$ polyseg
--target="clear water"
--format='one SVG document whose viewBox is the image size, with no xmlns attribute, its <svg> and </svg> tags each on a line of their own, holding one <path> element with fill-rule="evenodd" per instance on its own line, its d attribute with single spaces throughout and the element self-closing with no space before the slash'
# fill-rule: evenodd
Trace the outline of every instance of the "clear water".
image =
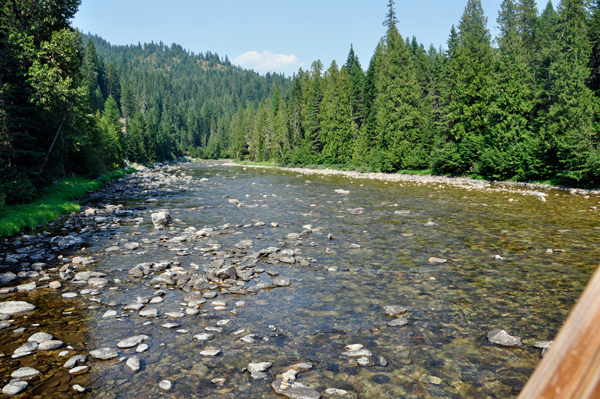
<svg viewBox="0 0 600 399">
<path fill-rule="evenodd" d="M 258 263 L 261 267 L 292 279 L 292 286 L 261 291 L 255 295 L 219 295 L 231 310 L 238 299 L 248 302 L 236 317 L 227 311 L 213 311 L 209 301 L 202 308 L 208 313 L 176 319 L 155 319 L 150 326 L 134 312 L 121 320 L 101 318 L 107 309 L 123 310 L 106 306 L 111 300 L 123 305 L 134 302 L 137 295 L 152 295 L 154 288 L 135 279 L 100 291 L 101 305 L 83 295 L 66 301 L 54 292 L 10 295 L 11 301 L 21 297 L 39 306 L 37 311 L 14 324 L 29 330 L 20 337 L 2 331 L 0 345 L 8 355 L 34 331 L 47 331 L 76 349 L 65 358 L 105 346 L 116 348 L 117 341 L 136 334 L 150 335 L 149 351 L 139 354 L 143 369 L 135 375 L 123 362 L 90 360 L 91 372 L 73 378 L 61 367 L 66 359 L 40 353 L 20 359 L 0 358 L 0 370 L 6 378 L 20 365 L 36 367 L 44 376 L 30 384 L 29 397 L 152 398 L 277 398 L 268 381 L 253 381 L 244 369 L 250 362 L 272 362 L 271 377 L 283 372 L 299 361 L 311 361 L 314 369 L 298 374 L 297 381 L 321 391 L 331 387 L 348 390 L 353 398 L 515 398 L 540 360 L 541 352 L 531 346 L 535 341 L 552 340 L 600 261 L 600 213 L 588 209 L 599 201 L 551 192 L 546 203 L 528 196 L 405 183 L 388 183 L 329 176 L 305 176 L 283 171 L 224 166 L 216 163 L 184 164 L 178 171 L 194 177 L 186 192 L 162 197 L 146 211 L 164 208 L 183 223 L 175 223 L 176 228 L 247 224 L 260 219 L 266 226 L 237 229 L 239 233 L 209 237 L 227 250 L 243 239 L 254 239 L 254 251 L 286 241 L 285 248 L 300 249 L 303 255 L 319 260 L 311 266 Z M 108 278 L 128 279 L 128 269 L 141 262 L 173 259 L 174 253 L 165 247 L 143 249 L 145 254 L 104 253 L 114 240 L 152 238 L 169 234 L 153 230 L 149 214 L 142 211 L 143 225 L 126 224 L 107 235 L 98 234 L 86 255 L 94 254 L 99 262 L 88 269 L 106 272 Z M 346 345 L 358 343 L 389 362 L 388 366 L 362 366 L 341 355 Z M 497 327 L 524 339 L 521 348 L 504 348 L 489 344 L 484 335 Z M 390 328 L 382 306 L 388 305 L 410 306 L 408 326 Z M 232 320 L 213 340 L 202 344 L 191 338 L 223 318 Z M 185 292 L 166 289 L 165 301 L 155 306 L 162 312 L 181 309 Z M 185 269 L 192 263 L 206 265 L 210 260 L 192 248 L 206 246 L 201 242 L 186 244 L 192 255 L 178 258 Z M 306 223 L 320 229 L 301 241 L 284 240 L 286 233 L 300 233 Z M 232 333 L 243 328 L 258 336 L 256 344 L 246 344 Z M 170 320 L 191 331 L 185 335 L 160 325 Z M 231 206 L 224 196 L 260 206 L 253 208 Z M 221 349 L 221 355 L 208 359 L 198 355 L 202 349 Z M 165 378 L 174 383 L 169 392 L 160 391 L 157 383 Z M 419 381 L 425 374 L 442 379 L 441 385 Z M 86 395 L 75 393 L 70 387 L 77 383 L 89 389 Z M 352 216 L 346 209 L 364 207 L 366 215 Z M 429 257 L 447 258 L 447 264 L 428 264 Z M 135 349 L 119 350 L 119 357 L 130 357 Z M 210 383 L 213 378 L 225 378 L 223 386 Z M 140 206 L 142 199 L 120 203 Z M 411 210 L 409 215 L 393 214 L 397 210 Z M 350 194 L 337 194 L 335 189 L 348 189 Z M 546 255 L 547 248 L 565 250 Z M 279 222 L 278 228 L 269 228 L 270 222 Z M 359 244 L 361 249 L 350 249 L 351 244 Z M 30 327 L 33 322 L 42 324 L 36 329 Z M 423 226 L 431 220 L 436 227 Z M 260 279 L 271 281 L 264 272 Z M 71 292 L 85 287 L 68 287 Z M 325 254 L 326 247 L 337 253 Z M 210 183 L 198 182 L 205 176 Z"/>
</svg>

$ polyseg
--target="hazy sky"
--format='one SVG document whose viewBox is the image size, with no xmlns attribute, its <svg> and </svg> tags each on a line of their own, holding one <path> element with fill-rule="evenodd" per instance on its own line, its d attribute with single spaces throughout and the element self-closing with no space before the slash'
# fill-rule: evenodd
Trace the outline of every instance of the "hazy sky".
<svg viewBox="0 0 600 399">
<path fill-rule="evenodd" d="M 320 59 L 327 68 L 335 58 L 339 65 L 345 63 L 349 49 L 353 45 L 362 65 L 366 69 L 378 41 L 386 33 L 382 23 L 387 10 L 387 0 L 305 0 L 301 1 L 241 0 L 218 1 L 212 0 L 82 0 L 82 4 L 73 22 L 74 26 L 86 33 L 97 34 L 113 44 L 133 44 L 151 42 L 176 43 L 195 53 L 210 51 L 228 57 L 234 63 L 261 73 L 272 71 L 283 72 L 290 76 L 300 68 L 308 69 L 314 60 Z M 399 21 L 398 28 L 403 37 L 414 36 L 427 47 L 432 43 L 437 47 L 444 46 L 452 25 L 457 25 L 468 0 L 396 0 L 396 10 Z M 488 20 L 488 27 L 494 36 L 500 0 L 481 0 Z M 544 8 L 547 3 L 538 1 Z"/>
</svg>

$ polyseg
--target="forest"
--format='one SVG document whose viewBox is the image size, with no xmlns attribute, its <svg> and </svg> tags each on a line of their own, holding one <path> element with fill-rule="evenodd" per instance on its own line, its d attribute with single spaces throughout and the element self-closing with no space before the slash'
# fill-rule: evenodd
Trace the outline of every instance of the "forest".
<svg viewBox="0 0 600 399">
<path fill-rule="evenodd" d="M 0 19 L 0 205 L 28 202 L 57 178 L 74 175 L 97 176 L 134 161 L 143 164 L 185 156 L 274 162 L 288 166 L 318 165 L 363 171 L 412 172 L 480 177 L 496 180 L 542 181 L 580 186 L 600 185 L 600 127 L 598 123 L 600 87 L 600 0 L 562 0 L 539 11 L 534 0 L 503 0 L 496 21 L 498 35 L 493 39 L 480 0 L 468 0 L 460 21 L 450 30 L 445 48 L 424 45 L 398 33 L 395 1 L 389 0 L 383 25 L 385 31 L 365 69 L 351 47 L 345 65 L 334 62 L 326 69 L 320 60 L 290 77 L 275 73 L 263 75 L 232 65 L 228 58 L 211 52 L 195 54 L 176 44 L 150 43 L 123 46 L 111 44 L 96 35 L 82 33 L 70 26 L 81 0 L 51 0 L 45 1 L 3 2 Z"/>
<path fill-rule="evenodd" d="M 540 14 L 534 0 L 503 0 L 497 18 L 498 36 L 492 39 L 480 0 L 468 0 L 460 21 L 449 33 L 446 49 L 422 46 L 415 37 L 405 39 L 399 34 L 394 1 L 390 0 L 384 24 L 388 31 L 377 45 L 365 72 L 351 47 L 346 64 L 338 65 L 335 61 L 326 69 L 320 61 L 315 61 L 307 72 L 301 70 L 293 77 L 291 92 L 283 99 L 276 95 L 260 104 L 256 112 L 240 111 L 233 117 L 231 146 L 234 157 L 257 161 L 271 159 L 285 165 L 322 165 L 366 171 L 423 171 L 436 174 L 482 177 L 494 180 L 548 181 L 571 185 L 596 186 L 600 183 L 600 138 L 598 121 L 600 86 L 600 1 L 562 0 L 555 9 L 550 1 Z"/>
</svg>

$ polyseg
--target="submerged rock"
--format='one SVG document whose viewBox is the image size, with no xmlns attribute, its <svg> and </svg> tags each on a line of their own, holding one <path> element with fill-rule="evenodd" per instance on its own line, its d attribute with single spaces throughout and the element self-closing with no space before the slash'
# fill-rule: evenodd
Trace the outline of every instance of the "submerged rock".
<svg viewBox="0 0 600 399">
<path fill-rule="evenodd" d="M 320 399 L 321 395 L 319 392 L 312 388 L 296 382 L 294 383 L 290 383 L 290 386 L 286 389 L 282 386 L 283 380 L 275 380 L 271 385 L 275 392 L 279 394 L 287 397 L 293 399 Z"/>
<path fill-rule="evenodd" d="M 91 356 L 96 359 L 107 360 L 115 358 L 119 355 L 117 353 L 114 349 L 108 348 L 100 348 L 100 349 L 89 352 Z"/>
<path fill-rule="evenodd" d="M 130 337 L 125 339 L 121 341 L 117 344 L 117 347 L 122 349 L 131 348 L 140 344 L 144 341 L 150 338 L 149 336 L 145 335 L 138 335 L 136 336 Z"/>
<path fill-rule="evenodd" d="M 521 346 L 521 338 L 512 336 L 508 334 L 505 330 L 491 330 L 487 335 L 487 339 L 492 343 L 498 345 L 510 347 L 516 347 Z"/>
<path fill-rule="evenodd" d="M 386 315 L 391 316 L 399 315 L 407 312 L 409 309 L 408 307 L 404 307 L 395 305 L 391 305 L 389 306 L 384 306 L 384 311 Z"/>
</svg>

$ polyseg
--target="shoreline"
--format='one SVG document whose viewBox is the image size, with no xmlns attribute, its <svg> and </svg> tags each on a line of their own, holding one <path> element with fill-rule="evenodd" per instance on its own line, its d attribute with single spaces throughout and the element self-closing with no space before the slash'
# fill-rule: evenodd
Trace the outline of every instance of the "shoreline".
<svg viewBox="0 0 600 399">
<path fill-rule="evenodd" d="M 221 162 L 226 166 L 232 166 L 271 169 L 275 169 L 307 175 L 314 175 L 339 176 L 356 179 L 363 179 L 378 180 L 386 182 L 416 183 L 419 184 L 443 184 L 459 188 L 474 190 L 482 190 L 494 192 L 516 193 L 516 194 L 536 196 L 541 198 L 548 195 L 547 191 L 553 190 L 565 192 L 578 196 L 596 196 L 600 199 L 600 189 L 588 190 L 571 187 L 555 186 L 536 183 L 532 183 L 501 181 L 478 180 L 466 177 L 453 177 L 429 175 L 419 175 L 376 173 L 375 172 L 365 173 L 354 171 L 344 171 L 333 169 L 319 169 L 295 168 L 238 163 L 231 160 L 215 161 L 216 162 Z"/>
</svg>

